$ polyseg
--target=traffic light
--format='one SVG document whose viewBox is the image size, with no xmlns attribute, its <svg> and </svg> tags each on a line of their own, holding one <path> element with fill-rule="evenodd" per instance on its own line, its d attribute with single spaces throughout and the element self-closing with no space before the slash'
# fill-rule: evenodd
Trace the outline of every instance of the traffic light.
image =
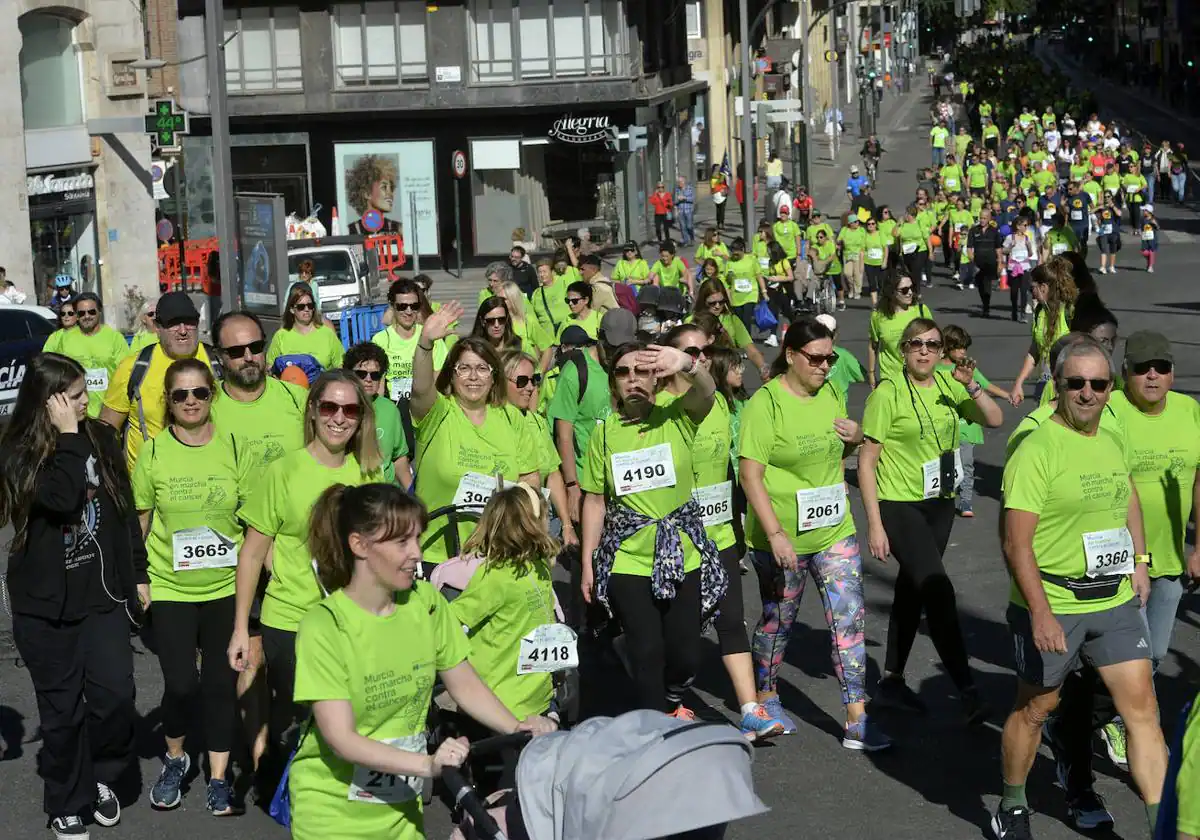
<svg viewBox="0 0 1200 840">
<path fill-rule="evenodd" d="M 1195 64 L 1194 65 L 1194 61 L 1189 59 L 1188 61 L 1187 59 L 1186 66 L 1189 68 L 1194 68 Z"/>
</svg>

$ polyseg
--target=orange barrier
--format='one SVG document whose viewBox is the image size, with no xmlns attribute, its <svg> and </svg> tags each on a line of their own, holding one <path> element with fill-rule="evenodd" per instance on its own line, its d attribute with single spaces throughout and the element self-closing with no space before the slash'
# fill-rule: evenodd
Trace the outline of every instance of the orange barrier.
<svg viewBox="0 0 1200 840">
<path fill-rule="evenodd" d="M 408 261 L 405 253 L 403 236 L 398 234 L 380 234 L 367 237 L 364 242 L 364 246 L 374 250 L 377 254 L 379 274 L 390 282 L 399 278 L 398 272 Z"/>
<path fill-rule="evenodd" d="M 160 292 L 176 291 L 199 292 L 212 295 L 220 295 L 220 285 L 219 276 L 210 276 L 209 270 L 213 254 L 218 251 L 218 242 L 216 237 L 199 240 L 184 240 L 184 266 L 181 274 L 179 248 L 177 243 L 161 245 L 158 251 L 158 268 Z"/>
</svg>

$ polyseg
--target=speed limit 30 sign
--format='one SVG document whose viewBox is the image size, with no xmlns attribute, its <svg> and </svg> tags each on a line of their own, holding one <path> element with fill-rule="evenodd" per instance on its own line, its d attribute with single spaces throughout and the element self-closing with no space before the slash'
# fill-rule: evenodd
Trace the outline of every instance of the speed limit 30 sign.
<svg viewBox="0 0 1200 840">
<path fill-rule="evenodd" d="M 452 155 L 452 169 L 454 177 L 459 179 L 464 178 L 467 170 L 466 154 L 461 150 L 455 150 Z"/>
</svg>

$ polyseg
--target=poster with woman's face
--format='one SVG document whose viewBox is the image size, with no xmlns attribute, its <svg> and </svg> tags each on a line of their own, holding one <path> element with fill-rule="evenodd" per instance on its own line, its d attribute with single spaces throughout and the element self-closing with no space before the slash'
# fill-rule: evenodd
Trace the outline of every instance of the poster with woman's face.
<svg viewBox="0 0 1200 840">
<path fill-rule="evenodd" d="M 405 251 L 431 255 L 438 254 L 436 195 L 433 164 L 433 143 L 429 140 L 428 141 L 335 143 L 335 173 L 337 181 L 339 216 L 346 231 L 352 235 L 368 235 L 374 233 L 399 233 L 405 236 Z M 412 217 L 415 206 L 415 225 Z"/>
</svg>

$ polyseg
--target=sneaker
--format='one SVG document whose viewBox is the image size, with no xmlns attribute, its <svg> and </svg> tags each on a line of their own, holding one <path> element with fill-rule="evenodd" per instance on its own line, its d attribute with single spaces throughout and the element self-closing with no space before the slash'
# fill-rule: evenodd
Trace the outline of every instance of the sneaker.
<svg viewBox="0 0 1200 840">
<path fill-rule="evenodd" d="M 964 290 L 964 285 L 961 283 L 956 283 L 955 286 L 956 290 L 960 291 Z"/>
<path fill-rule="evenodd" d="M 741 722 L 741 732 L 748 740 L 753 741 L 783 734 L 785 729 L 784 725 L 780 720 L 773 718 L 762 704 L 758 704 L 752 712 L 743 714 Z"/>
<path fill-rule="evenodd" d="M 763 340 L 764 344 L 771 347 L 778 347 L 778 340 L 776 335 L 772 334 L 768 336 Z"/>
<path fill-rule="evenodd" d="M 1114 276 L 1117 272 L 1117 270 L 1115 266 L 1111 266 L 1109 270 L 1109 274 Z"/>
<path fill-rule="evenodd" d="M 121 809 L 117 797 L 109 787 L 101 783 L 97 783 L 97 798 L 93 805 L 93 815 L 97 823 L 106 827 L 114 826 L 120 821 Z"/>
<path fill-rule="evenodd" d="M 1147 273 L 1154 273 L 1154 266 L 1149 266 L 1147 269 Z"/>
<path fill-rule="evenodd" d="M 876 727 L 865 713 L 855 722 L 850 724 L 846 727 L 842 743 L 843 747 L 851 750 L 873 752 L 889 749 L 893 744 L 892 739 Z"/>
<path fill-rule="evenodd" d="M 691 710 L 681 704 L 670 714 L 671 717 L 688 722 L 694 722 L 696 719 L 695 713 Z"/>
<path fill-rule="evenodd" d="M 770 717 L 782 723 L 784 728 L 782 734 L 791 734 L 797 731 L 797 726 L 784 709 L 778 695 L 773 695 L 761 703 Z"/>
<path fill-rule="evenodd" d="M 739 561 L 739 572 L 741 576 L 747 575 L 751 571 L 748 559 L 748 555 L 744 555 Z"/>
<path fill-rule="evenodd" d="M 1025 306 L 1025 314 L 1028 315 L 1032 314 L 1033 312 L 1032 304 L 1027 302 Z"/>
<path fill-rule="evenodd" d="M 181 786 L 190 769 L 191 764 L 189 755 L 185 753 L 181 758 L 164 757 L 163 767 L 150 792 L 150 802 L 153 807 L 164 810 L 173 809 L 181 803 Z"/>
<path fill-rule="evenodd" d="M 1112 813 L 1108 810 L 1102 797 L 1092 789 L 1089 789 L 1067 802 L 1068 815 L 1072 823 L 1077 830 L 1093 830 L 1103 827 L 1111 828 L 1116 824 Z"/>
<path fill-rule="evenodd" d="M 1032 840 L 1030 821 L 1031 810 L 1025 806 L 1015 806 L 1008 809 L 1002 810 L 998 809 L 991 821 L 991 831 L 996 840 Z"/>
<path fill-rule="evenodd" d="M 839 311 L 845 311 L 846 309 L 846 303 L 843 301 L 838 303 L 837 307 Z"/>
<path fill-rule="evenodd" d="M 967 285 L 967 289 L 970 290 L 975 290 L 976 287 L 974 283 L 968 283 Z"/>
<path fill-rule="evenodd" d="M 977 726 L 985 722 L 992 715 L 992 710 L 981 698 L 977 689 L 973 686 L 961 692 L 960 696 L 967 724 L 971 726 Z"/>
<path fill-rule="evenodd" d="M 51 820 L 50 827 L 54 833 L 57 840 L 89 840 L 89 833 L 86 827 L 78 816 L 73 815 L 62 817 L 57 817 Z"/>
<path fill-rule="evenodd" d="M 207 810 L 215 816 L 227 816 L 237 814 L 241 812 L 233 803 L 232 790 L 228 782 L 223 779 L 214 779 L 208 781 L 206 804 Z"/>
<path fill-rule="evenodd" d="M 1108 755 L 1113 764 L 1124 770 L 1128 770 L 1126 734 L 1123 722 L 1118 719 L 1104 726 L 1100 733 L 1106 747 Z"/>
<path fill-rule="evenodd" d="M 963 518 L 974 518 L 973 510 L 969 508 L 966 508 L 958 511 L 958 515 Z"/>
<path fill-rule="evenodd" d="M 885 677 L 879 681 L 872 699 L 872 705 L 881 708 L 891 708 L 915 713 L 923 715 L 927 713 L 927 707 L 917 694 L 899 677 Z"/>
</svg>

